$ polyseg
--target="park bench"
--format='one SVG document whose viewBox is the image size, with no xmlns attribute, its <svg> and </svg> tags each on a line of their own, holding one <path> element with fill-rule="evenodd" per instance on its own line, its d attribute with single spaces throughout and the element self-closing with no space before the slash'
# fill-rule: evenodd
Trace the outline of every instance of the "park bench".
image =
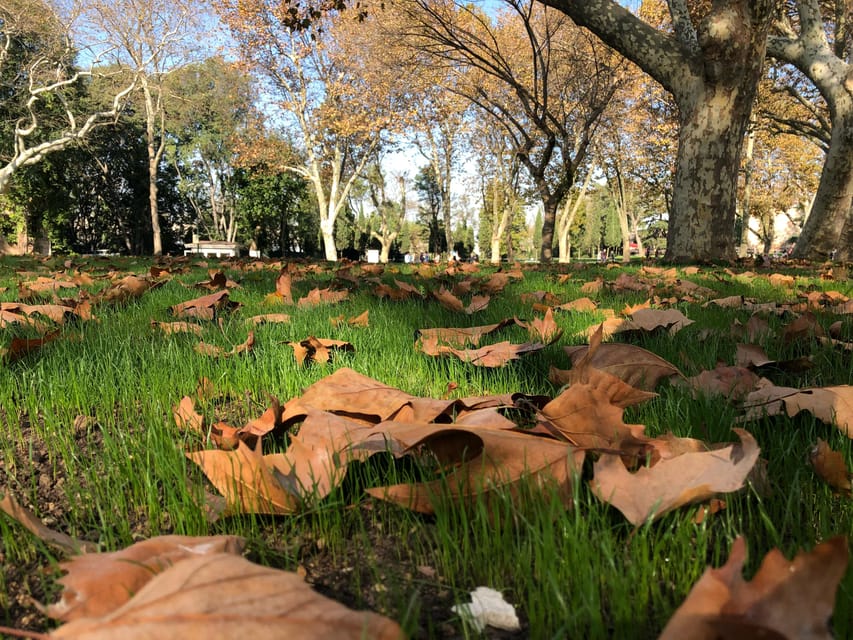
<svg viewBox="0 0 853 640">
<path fill-rule="evenodd" d="M 199 254 L 205 257 L 235 257 L 239 256 L 239 245 L 235 242 L 203 240 L 199 240 L 185 246 L 184 255 Z"/>
</svg>

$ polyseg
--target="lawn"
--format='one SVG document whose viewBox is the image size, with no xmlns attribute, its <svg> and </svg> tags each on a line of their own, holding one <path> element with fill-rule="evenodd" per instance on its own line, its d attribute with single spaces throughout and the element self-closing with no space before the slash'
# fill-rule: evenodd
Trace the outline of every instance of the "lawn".
<svg viewBox="0 0 853 640">
<path fill-rule="evenodd" d="M 242 535 L 249 561 L 300 574 L 317 592 L 354 609 L 369 609 L 393 619 L 412 638 L 481 637 L 452 609 L 480 585 L 498 589 L 519 614 L 520 631 L 485 630 L 489 638 L 656 638 L 709 566 L 722 567 L 740 535 L 749 549 L 742 577 L 752 579 L 765 555 L 777 548 L 787 560 L 853 528 L 853 508 L 845 468 L 833 488 L 816 470 L 811 453 L 820 438 L 851 467 L 853 411 L 849 395 L 832 406 L 762 415 L 743 421 L 744 403 L 761 377 L 771 386 L 844 392 L 853 379 L 851 285 L 843 269 L 792 265 L 674 268 L 591 264 L 515 267 L 460 269 L 294 263 L 285 270 L 276 262 L 60 257 L 42 260 L 4 257 L 0 265 L 4 361 L 0 386 L 0 416 L 6 436 L 0 451 L 0 492 L 13 497 L 48 527 L 111 552 L 159 535 Z M 285 410 L 335 375 L 362 375 L 409 396 L 447 401 L 448 408 L 430 426 L 441 429 L 462 418 L 459 399 L 500 395 L 504 400 L 492 418 L 517 423 L 521 437 L 580 447 L 583 462 L 562 482 L 524 475 L 504 484 L 494 479 L 464 500 L 454 498 L 453 453 L 416 445 L 408 454 L 372 445 L 373 456 L 357 455 L 320 495 L 297 491 L 285 506 L 271 507 L 265 494 L 235 506 L 235 493 L 226 504 L 202 467 L 186 455 L 245 437 L 228 429 L 257 422 L 278 400 Z M 657 396 L 624 406 L 624 424 L 644 425 L 643 439 L 667 434 L 744 449 L 732 427 L 746 430 L 760 447 L 760 458 L 736 491 L 712 491 L 635 521 L 594 491 L 597 463 L 629 457 L 624 440 L 583 447 L 565 429 L 536 436 L 559 421 L 546 420 L 548 401 L 589 382 L 568 372 L 569 385 L 548 376 L 551 369 L 574 370 L 566 347 L 585 344 L 603 321 L 606 344 L 634 344 L 679 369 L 653 385 Z M 0 625 L 45 634 L 58 625 L 38 609 L 61 598 L 60 566 L 68 554 L 0 512 Z M 496 366 L 477 366 L 471 351 L 425 354 L 425 329 L 478 327 L 518 319 L 479 337 L 479 345 L 540 343 Z M 838 587 L 830 629 L 836 638 L 853 637 L 853 570 L 847 569 Z M 247 440 L 268 455 L 287 454 L 304 416 Z M 635 305 L 682 313 L 690 324 L 618 328 Z M 417 487 L 429 507 L 419 511 L 374 489 L 394 485 Z M 769 362 L 736 368 L 740 343 L 760 346 Z M 174 412 L 185 395 L 205 425 L 197 432 Z M 646 439 L 627 467 L 655 465 Z M 18 309 L 20 304 L 60 303 L 76 312 Z M 443 442 L 475 446 L 456 429 Z M 327 352 L 307 338 L 342 340 Z M 212 296 L 186 314 L 184 302 Z M 442 288 L 455 292 L 459 305 L 437 294 Z M 555 325 L 544 324 L 550 307 Z M 590 303 L 564 306 L 585 297 Z"/>
</svg>

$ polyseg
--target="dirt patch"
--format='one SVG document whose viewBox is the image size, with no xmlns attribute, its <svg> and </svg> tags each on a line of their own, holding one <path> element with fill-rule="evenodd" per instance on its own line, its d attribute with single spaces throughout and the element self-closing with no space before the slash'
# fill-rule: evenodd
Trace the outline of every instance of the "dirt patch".
<svg viewBox="0 0 853 640">
<path fill-rule="evenodd" d="M 353 530 L 343 548 L 331 549 L 323 540 L 303 535 L 296 539 L 282 540 L 279 527 L 273 519 L 259 533 L 256 545 L 250 545 L 250 559 L 271 566 L 297 571 L 320 593 L 355 609 L 370 609 L 400 621 L 407 617 L 414 620 L 413 640 L 466 637 L 460 620 L 451 610 L 452 605 L 467 600 L 464 593 L 454 592 L 434 568 L 418 560 L 412 549 L 416 547 L 396 534 L 389 534 L 369 501 L 354 507 L 349 522 Z M 10 490 L 21 504 L 35 512 L 47 526 L 85 539 L 98 540 L 98 531 L 69 532 L 66 525 L 74 514 L 67 488 L 67 469 L 53 462 L 47 443 L 27 418 L 10 425 L 5 415 L 0 415 L 0 421 L 14 437 L 16 444 L 0 453 L 0 491 Z M 56 625 L 42 613 L 38 606 L 56 601 L 60 590 L 55 580 L 61 576 L 56 564 L 63 558 L 42 544 L 35 553 L 20 554 L 0 547 L 0 564 L 4 568 L 0 590 L 0 625 L 41 633 L 49 632 Z M 97 455 L 104 437 L 95 421 L 79 419 L 72 425 L 75 450 L 82 459 Z M 134 537 L 148 537 L 152 528 L 141 514 L 127 514 Z M 505 640 L 527 637 L 525 632 L 510 633 L 488 628 L 483 637 L 498 640 Z M 0 526 L 11 526 L 8 518 L 0 514 Z M 29 548 L 29 539 L 21 547 Z"/>
</svg>

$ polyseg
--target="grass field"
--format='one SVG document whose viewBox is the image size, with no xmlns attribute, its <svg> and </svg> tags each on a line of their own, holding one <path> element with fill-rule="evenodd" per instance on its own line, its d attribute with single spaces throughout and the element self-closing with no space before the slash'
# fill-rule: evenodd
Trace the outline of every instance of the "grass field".
<svg viewBox="0 0 853 640">
<path fill-rule="evenodd" d="M 695 524 L 699 506 L 686 506 L 637 527 L 590 492 L 591 455 L 573 486 L 574 508 L 568 510 L 556 494 L 531 488 L 519 497 L 462 507 L 450 503 L 427 516 L 367 496 L 363 489 L 425 477 L 423 465 L 382 454 L 351 466 L 343 483 L 328 496 L 287 517 L 245 514 L 209 521 L 204 509 L 205 476 L 183 453 L 200 446 L 197 438 L 176 427 L 172 408 L 206 377 L 217 392 L 198 411 L 237 427 L 262 414 L 272 395 L 284 402 L 344 366 L 413 395 L 434 398 L 521 392 L 555 397 L 560 389 L 548 380 L 549 366 L 572 367 L 563 347 L 587 342 L 582 333 L 614 311 L 658 295 L 695 322 L 673 335 L 658 331 L 632 339 L 693 376 L 721 361 L 732 364 L 738 339 L 730 332 L 733 321 L 747 322 L 752 312 L 745 307 L 702 306 L 706 299 L 742 294 L 759 302 L 798 303 L 808 291 L 834 291 L 853 297 L 853 287 L 846 278 L 821 279 L 817 270 L 782 266 L 742 278 L 713 267 L 679 277 L 712 290 L 689 301 L 662 280 L 653 291 L 606 286 L 593 294 L 580 290 L 598 276 L 610 283 L 640 266 L 528 267 L 480 311 L 469 315 L 448 310 L 431 297 L 396 302 L 375 296 L 370 275 L 355 269 L 355 281 L 337 279 L 329 266 L 307 271 L 293 281 L 294 299 L 317 287 L 349 288 L 350 296 L 343 302 L 307 307 L 270 302 L 280 264 L 248 270 L 235 263 L 213 263 L 239 286 L 229 286 L 230 299 L 243 305 L 215 321 L 199 322 L 203 341 L 231 350 L 254 331 L 256 343 L 250 352 L 220 359 L 196 352 L 197 334 L 164 335 L 151 321 L 172 322 L 169 307 L 209 292 L 191 287 L 210 276 L 200 263 L 169 263 L 174 273 L 165 283 L 121 304 L 98 301 L 97 293 L 128 272 L 148 275 L 151 260 L 86 258 L 37 260 L 5 257 L 0 264 L 0 301 L 18 301 L 20 283 L 84 274 L 92 278 L 75 288 L 46 288 L 43 301 L 93 294 L 93 320 L 66 321 L 56 339 L 17 360 L 9 357 L 0 370 L 0 492 L 10 492 L 49 526 L 112 551 L 159 534 L 238 534 L 248 538 L 248 556 L 257 563 L 300 572 L 320 592 L 351 607 L 372 609 L 395 619 L 412 638 L 479 637 L 449 609 L 481 584 L 501 591 L 521 617 L 522 632 L 485 631 L 487 638 L 655 638 L 708 566 L 723 565 L 736 536 L 745 536 L 750 550 L 745 575 L 749 579 L 768 550 L 778 548 L 789 558 L 835 535 L 853 532 L 853 502 L 824 483 L 809 465 L 808 454 L 819 437 L 851 463 L 853 446 L 846 434 L 808 414 L 767 417 L 742 425 L 758 440 L 770 490 L 752 485 L 725 497 L 726 508 Z M 589 294 L 598 304 L 596 311 L 555 313 L 563 336 L 551 345 L 498 368 L 475 367 L 457 358 L 432 358 L 413 348 L 417 329 L 484 325 L 510 318 L 542 317 L 522 295 L 548 291 L 563 303 Z M 56 626 L 33 605 L 57 600 L 60 554 L 0 513 L 0 624 L 43 633 Z M 652 437 L 669 431 L 711 442 L 731 442 L 739 406 L 719 396 L 696 395 L 687 387 L 662 383 L 657 399 L 626 410 L 625 422 L 643 424 Z M 769 331 L 761 341 L 770 359 L 811 356 L 814 367 L 800 374 L 774 369 L 761 372 L 779 385 L 818 387 L 853 383 L 852 352 L 808 337 L 787 342 L 778 339 L 793 314 L 768 313 Z M 298 365 L 289 343 L 311 336 L 347 340 L 354 350 L 334 353 L 329 363 Z M 839 588 L 832 626 L 836 638 L 853 638 L 853 571 L 849 568 Z M 462 274 L 421 277 L 407 265 L 397 265 L 374 277 L 392 285 L 397 278 L 424 291 L 461 280 Z M 842 342 L 853 339 L 851 316 L 816 307 L 816 319 L 823 329 L 841 319 Z M 32 327 L 6 324 L 0 344 L 40 334 Z M 290 322 L 252 326 L 247 317 L 276 311 L 290 314 Z M 526 332 L 515 325 L 484 341 L 526 341 Z M 331 317 L 354 317 L 369 309 L 369 326 L 332 325 Z M 796 277 L 786 285 L 766 277 L 778 270 Z M 268 439 L 264 450 L 283 450 L 285 439 Z M 483 265 L 477 277 L 496 270 Z"/>
</svg>

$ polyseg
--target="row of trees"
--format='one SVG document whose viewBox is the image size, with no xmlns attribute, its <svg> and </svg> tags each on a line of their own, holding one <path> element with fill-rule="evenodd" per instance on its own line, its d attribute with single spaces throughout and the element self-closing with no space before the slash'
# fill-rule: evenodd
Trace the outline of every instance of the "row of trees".
<svg viewBox="0 0 853 640">
<path fill-rule="evenodd" d="M 853 100 L 847 74 L 849 7 L 841 0 L 730 0 L 723 2 L 645 0 L 634 14 L 613 0 L 503 0 L 499 9 L 451 0 L 360 3 L 353 10 L 336 1 L 313 4 L 250 0 L 219 3 L 216 16 L 192 0 L 159 4 L 159 0 L 86 1 L 63 21 L 59 11 L 36 0 L 16 0 L 0 9 L 6 46 L 1 55 L 4 167 L 0 174 L 0 190 L 7 189 L 7 209 L 41 220 L 74 243 L 160 252 L 193 232 L 285 252 L 321 250 L 326 259 L 336 260 L 340 250 L 376 245 L 386 260 L 392 251 L 473 250 L 473 227 L 479 227 L 479 245 L 494 261 L 535 240 L 541 260 L 568 259 L 573 248 L 621 244 L 623 255 L 662 243 L 660 224 L 667 219 L 666 257 L 674 262 L 730 258 L 743 237 L 772 238 L 771 217 L 780 212 L 811 211 L 795 248 L 800 257 L 821 258 L 837 249 L 848 259 L 853 193 Z M 403 166 L 389 166 L 387 153 L 403 147 L 418 159 Z M 235 42 L 238 50 L 229 63 L 209 45 Z M 26 16 L 48 11 L 57 21 L 27 22 Z M 461 185 L 462 167 L 475 171 L 476 179 Z M 218 19 L 227 27 L 229 38 L 214 37 Z M 479 215 L 471 220 L 471 197 L 477 194 Z M 148 219 L 139 218 L 141 202 L 147 201 Z M 534 208 L 539 210 L 533 231 L 528 230 Z"/>
</svg>

